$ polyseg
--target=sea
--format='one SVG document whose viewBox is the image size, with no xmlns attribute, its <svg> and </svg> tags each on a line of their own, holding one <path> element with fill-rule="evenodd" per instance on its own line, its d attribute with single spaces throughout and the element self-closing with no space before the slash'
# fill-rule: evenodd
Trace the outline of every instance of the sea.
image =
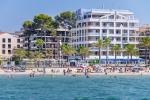
<svg viewBox="0 0 150 100">
<path fill-rule="evenodd" d="M 40 76 L 30 77 L 27 75 L 21 75 L 11 76 L 4 75 L 0 76 L 0 100 L 150 100 L 150 76 L 91 76 L 87 78 L 88 77 L 82 76 L 46 76 L 42 75 Z"/>
</svg>

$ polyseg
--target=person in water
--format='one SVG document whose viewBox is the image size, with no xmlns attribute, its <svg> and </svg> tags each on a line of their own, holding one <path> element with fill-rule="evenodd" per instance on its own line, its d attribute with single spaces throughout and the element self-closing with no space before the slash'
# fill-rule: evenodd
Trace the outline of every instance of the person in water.
<svg viewBox="0 0 150 100">
<path fill-rule="evenodd" d="M 89 75 L 86 75 L 86 78 L 89 78 Z"/>
<path fill-rule="evenodd" d="M 63 73 L 65 77 L 66 73 L 65 69 L 64 68 Z"/>
</svg>

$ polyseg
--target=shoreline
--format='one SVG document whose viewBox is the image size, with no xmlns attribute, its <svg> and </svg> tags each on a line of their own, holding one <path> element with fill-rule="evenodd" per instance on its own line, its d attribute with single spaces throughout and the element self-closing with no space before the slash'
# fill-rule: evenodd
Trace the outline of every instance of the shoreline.
<svg viewBox="0 0 150 100">
<path fill-rule="evenodd" d="M 107 73 L 107 75 L 104 73 L 88 73 L 88 76 L 139 76 L 146 75 L 150 76 L 150 72 L 145 72 L 139 73 L 141 72 L 137 73 L 132 73 L 134 72 L 130 73 Z M 68 73 L 65 75 L 62 73 L 43 73 L 35 72 L 34 74 L 35 76 L 40 75 L 48 75 L 52 76 L 50 75 L 55 76 L 85 76 L 85 73 Z M 24 75 L 28 75 L 28 76 L 32 73 L 26 72 L 5 72 L 1 73 L 0 71 L 0 76 L 3 75 L 1 76 L 6 75 L 15 75 L 19 76 L 20 74 L 20 76 Z"/>
<path fill-rule="evenodd" d="M 22 75 L 20 76 L 25 75 L 36 75 L 34 76 L 39 75 L 46 75 L 59 76 L 85 76 L 85 73 L 83 72 L 77 72 L 77 68 L 70 68 L 71 72 L 66 72 L 65 75 L 64 74 L 64 70 L 68 71 L 67 70 L 67 68 L 49 68 L 45 69 L 46 74 L 45 72 L 44 74 L 41 70 L 43 69 L 32 68 L 32 69 L 25 70 L 25 72 L 16 72 L 16 71 L 0 69 L 0 75 Z M 148 71 L 144 70 L 146 71 L 134 72 L 125 72 L 121 73 L 117 72 L 107 72 L 107 74 L 103 72 L 98 72 L 100 73 L 96 72 L 91 72 L 89 73 L 88 71 L 87 75 L 89 76 L 136 76 L 149 75 L 150 77 L 150 71 Z M 41 72 L 38 71 L 40 70 Z"/>
</svg>

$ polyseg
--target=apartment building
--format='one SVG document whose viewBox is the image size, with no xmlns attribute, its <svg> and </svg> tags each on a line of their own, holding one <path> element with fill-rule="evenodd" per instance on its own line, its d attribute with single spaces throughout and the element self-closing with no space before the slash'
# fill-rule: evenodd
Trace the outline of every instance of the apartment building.
<svg viewBox="0 0 150 100">
<path fill-rule="evenodd" d="M 150 37 L 150 25 L 143 25 L 145 26 L 141 26 L 139 29 L 139 40 L 140 40 L 145 37 Z M 145 47 L 140 46 L 139 48 L 139 52 L 140 58 L 146 59 L 149 60 L 150 58 L 149 50 L 146 50 Z M 150 62 L 149 61 L 149 63 L 150 63 Z"/>
<path fill-rule="evenodd" d="M 93 44 L 94 42 L 95 44 L 100 37 L 103 41 L 104 39 L 105 41 L 106 37 L 109 37 L 111 41 L 111 43 L 109 47 L 107 52 L 105 48 L 102 49 L 102 63 L 105 63 L 106 59 L 106 54 L 108 51 L 109 57 L 108 56 L 109 63 L 113 63 L 115 58 L 114 54 L 115 53 L 111 52 L 111 47 L 116 44 L 120 45 L 121 48 L 124 48 L 126 44 L 133 44 L 137 45 L 139 43 L 138 39 L 139 33 L 135 32 L 135 30 L 138 30 L 139 24 L 139 20 L 135 18 L 134 13 L 130 11 L 126 10 L 119 10 L 99 9 L 80 9 L 76 11 L 76 17 L 77 19 L 76 24 L 76 28 L 73 28 L 72 31 L 72 44 L 75 48 L 79 48 L 81 46 L 85 46 L 89 48 L 91 52 L 90 56 L 86 58 L 89 59 L 98 59 L 98 48 L 94 47 Z M 127 54 L 125 51 L 121 51 L 123 52 L 117 54 L 117 61 L 123 63 L 127 62 Z M 134 56 L 133 59 L 134 62 L 138 62 L 140 60 L 139 57 Z"/>
<path fill-rule="evenodd" d="M 60 45 L 64 43 L 69 43 L 70 41 L 70 31 L 69 33 L 68 29 L 61 28 L 57 29 L 56 35 L 52 35 L 51 33 L 46 33 L 40 32 L 40 31 L 35 34 L 31 35 L 30 39 L 30 43 L 28 43 L 28 40 L 26 36 L 22 36 L 24 37 L 24 46 L 23 46 L 26 51 L 28 49 L 28 45 L 30 46 L 30 50 L 34 51 L 38 49 L 38 48 L 35 43 L 37 39 L 42 39 L 44 42 L 44 44 L 42 48 L 43 50 L 50 49 L 52 52 L 52 54 L 50 58 L 55 59 L 59 59 L 60 57 Z"/>
<path fill-rule="evenodd" d="M 17 35 L 12 34 L 10 33 L 0 32 L 0 55 L 2 58 L 3 59 L 8 59 L 12 57 L 14 52 L 14 49 L 21 48 L 22 46 L 21 40 L 19 36 Z"/>
</svg>

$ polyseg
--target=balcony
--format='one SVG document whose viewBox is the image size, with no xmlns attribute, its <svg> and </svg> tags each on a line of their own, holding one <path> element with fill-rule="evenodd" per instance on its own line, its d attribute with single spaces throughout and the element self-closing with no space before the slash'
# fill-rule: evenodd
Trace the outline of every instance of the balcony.
<svg viewBox="0 0 150 100">
<path fill-rule="evenodd" d="M 112 39 L 111 44 L 117 44 L 115 43 L 120 44 L 121 42 L 121 40 L 113 40 Z"/>
<path fill-rule="evenodd" d="M 95 47 L 89 47 L 90 51 L 99 51 L 99 49 Z"/>
<path fill-rule="evenodd" d="M 128 43 L 128 40 L 123 40 L 122 43 Z"/>
<path fill-rule="evenodd" d="M 89 41 L 87 42 L 92 44 L 97 42 L 97 40 L 87 40 Z"/>
<path fill-rule="evenodd" d="M 138 44 L 139 42 L 135 40 L 130 40 L 129 43 L 134 44 Z"/>
<path fill-rule="evenodd" d="M 108 34 L 106 33 L 101 34 L 104 36 L 105 36 Z"/>
<path fill-rule="evenodd" d="M 138 36 L 138 34 L 134 33 L 129 33 L 129 36 Z"/>
<path fill-rule="evenodd" d="M 99 36 L 99 33 L 91 32 L 87 33 L 88 36 Z"/>
<path fill-rule="evenodd" d="M 128 33 L 122 33 L 122 36 L 126 36 L 124 37 L 128 36 Z"/>
</svg>

